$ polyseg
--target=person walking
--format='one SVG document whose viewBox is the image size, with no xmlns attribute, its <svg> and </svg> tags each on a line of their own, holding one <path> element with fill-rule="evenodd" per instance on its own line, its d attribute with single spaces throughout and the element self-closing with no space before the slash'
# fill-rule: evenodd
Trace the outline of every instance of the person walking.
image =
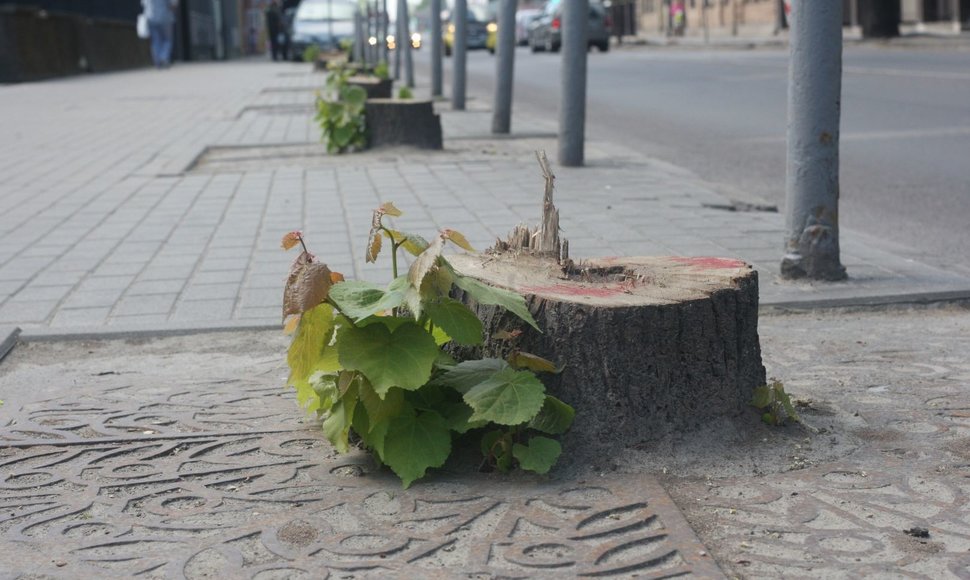
<svg viewBox="0 0 970 580">
<path fill-rule="evenodd" d="M 178 5 L 178 0 L 141 0 L 145 17 L 148 22 L 151 50 L 153 62 L 156 68 L 165 68 L 171 65 L 175 16 L 174 12 Z"/>
<path fill-rule="evenodd" d="M 265 11 L 265 19 L 268 39 L 270 43 L 271 49 L 272 60 L 286 60 L 285 47 L 284 19 L 280 4 L 278 0 L 271 0 Z"/>
</svg>

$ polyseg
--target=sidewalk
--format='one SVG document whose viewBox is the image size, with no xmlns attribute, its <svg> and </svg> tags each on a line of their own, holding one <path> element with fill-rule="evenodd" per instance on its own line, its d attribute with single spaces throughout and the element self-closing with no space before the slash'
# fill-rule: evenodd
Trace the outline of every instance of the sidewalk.
<svg viewBox="0 0 970 580">
<path fill-rule="evenodd" d="M 669 36 L 663 33 L 651 32 L 641 32 L 631 40 L 625 39 L 623 45 L 614 45 L 615 48 L 658 47 L 708 49 L 746 49 L 779 48 L 788 46 L 788 30 L 774 34 L 764 29 L 743 31 L 736 35 L 731 34 L 729 29 L 712 29 L 705 40 L 702 29 L 695 28 L 689 30 L 685 36 Z M 959 34 L 953 32 L 949 22 L 944 26 L 931 26 L 923 30 L 919 30 L 912 26 L 902 26 L 900 36 L 886 39 L 867 39 L 862 37 L 861 29 L 848 27 L 844 28 L 843 39 L 844 45 L 871 46 L 889 48 L 914 48 L 942 50 L 970 51 L 970 31 L 964 31 Z"/>
<path fill-rule="evenodd" d="M 223 327 L 272 327 L 279 323 L 281 288 L 290 258 L 278 248 L 283 232 L 303 228 L 314 251 L 333 268 L 358 278 L 383 279 L 383 265 L 365 267 L 362 259 L 371 210 L 383 201 L 393 201 L 406 213 L 397 226 L 426 235 L 440 227 L 458 228 L 477 248 L 485 248 L 520 222 L 538 220 L 542 184 L 532 151 L 539 148 L 556 151 L 555 125 L 549 118 L 515 118 L 512 138 L 492 139 L 487 105 L 473 99 L 468 112 L 453 112 L 441 106 L 446 143 L 445 152 L 378 151 L 339 157 L 326 156 L 308 110 L 324 77 L 300 65 L 236 62 L 179 66 L 167 71 L 140 71 L 4 87 L 0 93 L 0 122 L 10 136 L 0 148 L 0 324 L 19 325 L 27 335 Z M 762 305 L 779 307 L 925 299 L 967 295 L 970 279 L 897 257 L 889 247 L 846 231 L 842 234 L 843 260 L 851 275 L 848 283 L 819 285 L 778 280 L 784 227 L 782 214 L 744 211 L 691 174 L 606 143 L 589 142 L 585 169 L 557 168 L 557 201 L 573 256 L 674 254 L 741 257 L 760 270 Z"/>
<path fill-rule="evenodd" d="M 384 269 L 362 263 L 372 207 L 391 199 L 406 213 L 397 226 L 427 234 L 437 227 L 455 227 L 482 249 L 521 220 L 536 221 L 542 185 L 532 152 L 539 147 L 555 152 L 554 125 L 544 118 L 515 118 L 513 137 L 494 140 L 486 104 L 473 98 L 468 112 L 442 111 L 446 152 L 388 150 L 341 157 L 325 156 L 307 110 L 323 78 L 297 65 L 237 62 L 187 66 L 0 88 L 0 122 L 9 136 L 0 145 L 0 323 L 22 325 L 26 336 L 0 368 L 0 577 L 101 578 L 382 578 L 746 577 L 965 577 L 970 565 L 970 510 L 968 506 L 970 313 L 955 306 L 909 311 L 783 313 L 796 306 L 927 300 L 944 292 L 966 297 L 970 280 L 906 260 L 875 241 L 843 231 L 844 258 L 853 280 L 833 285 L 789 284 L 776 279 L 784 222 L 780 213 L 741 211 L 693 175 L 605 143 L 589 143 L 585 169 L 555 168 L 563 231 L 574 256 L 676 254 L 742 257 L 758 267 L 766 311 L 759 323 L 765 366 L 797 400 L 804 420 L 822 431 L 764 426 L 755 413 L 694 433 L 593 459 L 566 457 L 549 477 L 486 475 L 459 460 L 406 490 L 361 454 L 335 455 L 312 420 L 303 418 L 284 384 L 286 339 L 279 330 L 281 286 L 290 258 L 278 248 L 282 232 L 303 227 L 314 252 L 347 275 L 384 279 Z M 232 326 L 272 328 L 162 337 L 167 330 Z M 96 336 L 87 340 L 29 340 L 72 332 Z M 132 328 L 148 331 L 144 337 L 97 336 Z"/>
</svg>

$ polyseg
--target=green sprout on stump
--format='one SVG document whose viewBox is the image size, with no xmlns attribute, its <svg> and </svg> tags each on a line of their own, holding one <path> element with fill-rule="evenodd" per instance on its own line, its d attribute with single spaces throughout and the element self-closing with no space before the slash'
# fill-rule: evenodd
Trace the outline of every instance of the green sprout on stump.
<svg viewBox="0 0 970 580">
<path fill-rule="evenodd" d="M 485 463 L 505 472 L 514 467 L 546 474 L 562 452 L 559 442 L 547 436 L 563 434 L 573 422 L 574 409 L 547 393 L 536 372 L 557 372 L 555 364 L 529 353 L 514 352 L 505 359 L 489 358 L 456 361 L 444 348 L 450 344 L 475 347 L 483 344 L 483 324 L 469 307 L 449 296 L 458 287 L 477 303 L 503 307 L 527 324 L 539 330 L 522 296 L 457 273 L 441 253 L 447 243 L 474 252 L 462 233 L 445 228 L 430 241 L 390 228 L 383 219 L 402 215 L 392 203 L 386 203 L 374 211 L 365 257 L 367 262 L 375 262 L 386 242 L 390 246 L 392 279 L 387 286 L 345 279 L 308 252 L 301 232 L 291 232 L 282 238 L 284 250 L 299 246 L 302 250 L 292 265 L 284 293 L 283 313 L 286 331 L 294 334 L 287 358 L 291 371 L 288 384 L 296 389 L 297 401 L 306 411 L 322 417 L 324 434 L 339 452 L 347 452 L 356 439 L 399 477 L 406 488 L 429 469 L 442 466 L 451 453 L 453 438 L 478 433 Z M 409 252 L 414 258 L 406 273 L 399 275 L 398 250 Z"/>
</svg>

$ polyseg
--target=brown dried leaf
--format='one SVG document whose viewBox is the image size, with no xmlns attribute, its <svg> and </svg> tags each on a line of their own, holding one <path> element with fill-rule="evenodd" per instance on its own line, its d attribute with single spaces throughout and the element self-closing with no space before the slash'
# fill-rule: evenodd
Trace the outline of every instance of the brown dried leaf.
<svg viewBox="0 0 970 580">
<path fill-rule="evenodd" d="M 298 230 L 296 231 L 292 231 L 284 235 L 281 245 L 284 250 L 288 250 L 301 243 L 302 237 L 302 232 Z"/>
<path fill-rule="evenodd" d="M 380 231 L 372 229 L 370 233 L 370 237 L 368 244 L 365 260 L 368 263 L 375 262 L 381 250 L 382 244 L 382 236 Z"/>
<path fill-rule="evenodd" d="M 496 340 L 512 340 L 517 338 L 522 334 L 522 330 L 517 329 L 511 331 L 501 330 L 495 333 L 492 338 Z"/>
<path fill-rule="evenodd" d="M 306 252 L 302 252 L 293 263 L 284 289 L 283 308 L 283 319 L 292 314 L 300 314 L 315 307 L 327 299 L 332 282 L 330 270 L 325 264 L 313 261 L 313 256 Z"/>
<path fill-rule="evenodd" d="M 461 248 L 469 252 L 476 252 L 476 250 L 472 247 L 463 234 L 455 230 L 449 229 L 444 229 L 443 236 L 450 241 Z"/>
<path fill-rule="evenodd" d="M 444 243 L 444 236 L 439 234 L 415 260 L 410 267 L 408 274 L 408 280 L 412 287 L 419 290 L 425 277 L 430 271 L 436 267 L 438 258 L 441 255 Z"/>
<path fill-rule="evenodd" d="M 386 202 L 380 206 L 380 211 L 384 214 L 389 215 L 393 217 L 399 217 L 404 214 L 397 208 L 396 208 L 392 202 Z"/>
<path fill-rule="evenodd" d="M 330 276 L 330 281 L 334 284 L 345 281 L 345 277 L 342 273 L 331 271 Z"/>
<path fill-rule="evenodd" d="M 284 334 L 289 335 L 293 334 L 296 330 L 302 317 L 301 315 L 294 315 L 286 319 L 284 325 Z"/>
</svg>

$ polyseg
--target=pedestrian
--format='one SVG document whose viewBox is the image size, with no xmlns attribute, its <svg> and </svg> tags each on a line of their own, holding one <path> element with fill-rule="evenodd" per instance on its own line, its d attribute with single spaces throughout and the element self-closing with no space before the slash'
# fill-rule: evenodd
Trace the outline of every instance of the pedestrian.
<svg viewBox="0 0 970 580">
<path fill-rule="evenodd" d="M 165 68 L 171 65 L 175 16 L 174 12 L 178 5 L 178 0 L 141 0 L 144 14 L 148 23 L 150 39 L 150 43 L 153 62 L 156 68 Z"/>
<path fill-rule="evenodd" d="M 674 0 L 671 8 L 671 12 L 673 23 L 673 31 L 676 36 L 683 36 L 686 25 L 686 9 L 683 0 Z"/>
<path fill-rule="evenodd" d="M 284 23 L 283 15 L 279 0 L 271 0 L 265 11 L 265 17 L 268 39 L 270 43 L 271 49 L 272 60 L 276 60 L 285 59 L 285 35 L 283 27 Z"/>
</svg>

